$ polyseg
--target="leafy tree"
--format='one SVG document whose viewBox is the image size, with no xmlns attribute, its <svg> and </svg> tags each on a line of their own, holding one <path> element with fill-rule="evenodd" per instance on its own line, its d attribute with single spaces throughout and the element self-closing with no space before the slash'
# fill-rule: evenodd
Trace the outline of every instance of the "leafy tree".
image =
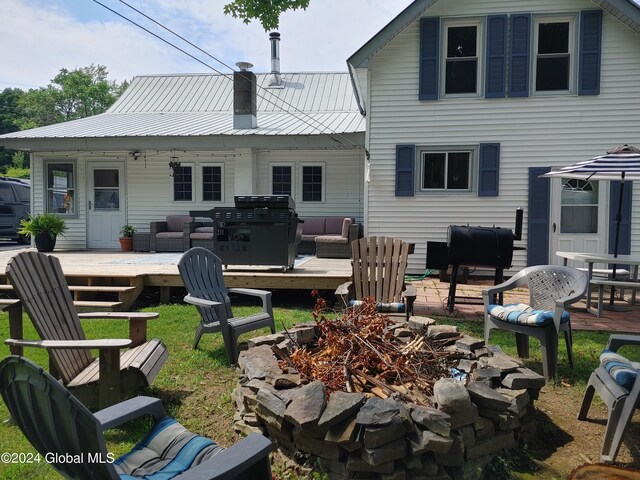
<svg viewBox="0 0 640 480">
<path fill-rule="evenodd" d="M 93 64 L 87 67 L 70 70 L 63 67 L 47 86 L 25 92 L 19 89 L 6 89 L 0 93 L 0 134 L 38 127 L 98 114 L 110 107 L 128 86 L 128 82 L 119 83 L 107 80 L 108 73 L 105 66 Z M 0 169 L 10 168 L 13 176 L 21 176 L 23 171 L 29 168 L 28 155 L 0 147 Z"/>
<path fill-rule="evenodd" d="M 108 73 L 105 66 L 92 64 L 91 66 L 72 70 L 63 68 L 48 86 L 28 91 L 22 99 L 21 104 L 25 113 L 25 119 L 21 125 L 21 129 L 37 127 L 90 116 L 101 113 L 111 106 L 128 85 L 127 81 L 121 84 L 107 79 Z"/>
<path fill-rule="evenodd" d="M 224 14 L 230 14 L 235 18 L 240 18 L 244 23 L 248 24 L 252 20 L 259 20 L 265 31 L 274 30 L 279 27 L 279 18 L 281 14 L 288 10 L 306 9 L 308 7 L 310 0 L 235 0 L 224 6 Z"/>
<path fill-rule="evenodd" d="M 16 88 L 15 89 L 7 88 L 0 92 L 0 134 L 14 132 L 20 130 L 21 121 L 23 117 L 22 110 L 20 106 L 21 99 L 26 94 L 23 90 Z M 0 147 L 0 166 L 9 165 L 12 161 L 13 151 Z"/>
</svg>

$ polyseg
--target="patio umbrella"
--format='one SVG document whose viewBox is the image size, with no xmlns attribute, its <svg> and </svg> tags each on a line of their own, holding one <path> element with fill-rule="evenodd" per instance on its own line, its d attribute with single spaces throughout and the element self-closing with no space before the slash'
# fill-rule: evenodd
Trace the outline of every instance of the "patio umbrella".
<svg viewBox="0 0 640 480">
<path fill-rule="evenodd" d="M 541 177 L 555 177 L 581 179 L 586 181 L 593 180 L 621 181 L 616 218 L 614 249 L 614 257 L 618 257 L 618 250 L 620 227 L 622 216 L 622 204 L 625 182 L 627 180 L 640 180 L 640 149 L 625 144 L 612 149 L 603 155 L 546 173 Z M 612 288 L 610 303 L 613 303 L 614 292 Z M 613 278 L 616 274 L 616 263 L 613 267 Z"/>
</svg>

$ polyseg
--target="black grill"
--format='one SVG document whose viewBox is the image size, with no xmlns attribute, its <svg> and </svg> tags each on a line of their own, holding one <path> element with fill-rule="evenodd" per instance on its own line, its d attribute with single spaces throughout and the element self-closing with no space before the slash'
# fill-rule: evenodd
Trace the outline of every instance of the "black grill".
<svg viewBox="0 0 640 480">
<path fill-rule="evenodd" d="M 207 216 L 213 219 L 214 227 L 214 253 L 219 256 L 225 265 L 247 265 L 280 266 L 285 270 L 293 268 L 300 237 L 298 230 L 299 221 L 295 208 L 295 201 L 289 196 L 234 196 L 235 207 L 219 207 L 206 212 L 189 212 L 193 216 Z"/>
<path fill-rule="evenodd" d="M 504 270 L 512 267 L 513 251 L 522 247 L 514 247 L 514 240 L 521 240 L 523 213 L 522 209 L 517 209 L 516 214 L 516 228 L 515 235 L 511 229 L 497 227 L 467 226 L 449 225 L 447 235 L 447 242 L 427 242 L 427 268 L 445 270 L 451 265 L 451 273 L 449 294 L 447 302 L 447 309 L 452 313 L 457 298 L 455 294 L 460 271 L 460 267 L 481 267 L 495 269 L 495 284 L 502 283 Z"/>
</svg>

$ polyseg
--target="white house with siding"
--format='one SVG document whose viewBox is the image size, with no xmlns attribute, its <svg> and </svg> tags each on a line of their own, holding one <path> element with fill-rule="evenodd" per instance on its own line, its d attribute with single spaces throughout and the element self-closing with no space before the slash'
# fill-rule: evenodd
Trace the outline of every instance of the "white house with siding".
<svg viewBox="0 0 640 480">
<path fill-rule="evenodd" d="M 533 3 L 511 0 L 464 1 L 416 0 L 346 61 L 356 89 L 358 106 L 366 117 L 367 180 L 364 195 L 365 234 L 370 235 L 394 235 L 416 244 L 416 253 L 410 257 L 410 271 L 424 272 L 427 241 L 446 241 L 448 225 L 476 225 L 514 228 L 516 207 L 524 208 L 523 250 L 514 253 L 514 269 L 534 264 L 559 263 L 555 251 L 611 251 L 614 200 L 618 184 L 542 179 L 538 176 L 549 170 L 600 155 L 616 145 L 640 145 L 640 8 L 628 0 L 539 0 Z M 620 253 L 640 253 L 640 198 L 635 187 L 626 189 Z"/>
<path fill-rule="evenodd" d="M 171 215 L 234 205 L 234 195 L 292 194 L 297 206 L 296 211 L 301 218 L 317 216 L 348 216 L 363 221 L 364 175 L 364 119 L 357 106 L 349 73 L 280 73 L 277 40 L 272 37 L 272 73 L 255 75 L 247 70 L 228 75 L 206 74 L 142 76 L 134 78 L 129 87 L 111 108 L 103 114 L 74 121 L 1 135 L 0 146 L 31 152 L 32 212 L 56 212 L 68 221 L 69 231 L 57 241 L 60 249 L 109 249 L 118 247 L 118 234 L 122 225 L 130 224 L 140 231 L 149 231 L 149 222 Z M 234 103 L 234 81 L 237 76 L 253 77 L 255 84 L 247 105 Z"/>
</svg>

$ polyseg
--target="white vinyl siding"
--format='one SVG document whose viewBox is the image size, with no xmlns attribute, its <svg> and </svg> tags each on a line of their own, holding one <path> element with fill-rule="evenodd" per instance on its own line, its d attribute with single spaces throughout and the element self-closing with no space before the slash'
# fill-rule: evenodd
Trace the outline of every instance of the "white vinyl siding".
<svg viewBox="0 0 640 480">
<path fill-rule="evenodd" d="M 425 272 L 426 241 L 445 241 L 449 224 L 498 226 L 514 229 L 516 207 L 525 208 L 523 241 L 516 244 L 524 245 L 527 237 L 528 168 L 536 166 L 563 166 L 601 154 L 614 146 L 637 140 L 640 121 L 640 57 L 640 37 L 605 12 L 603 18 L 602 70 L 600 95 L 579 97 L 575 95 L 542 95 L 529 98 L 484 99 L 474 98 L 446 98 L 427 103 L 418 100 L 419 20 L 414 21 L 379 52 L 370 64 L 367 125 L 368 149 L 371 160 L 371 181 L 366 193 L 366 234 L 397 236 L 416 244 L 415 254 L 409 257 L 411 273 Z M 478 197 L 474 195 L 422 195 L 411 197 L 395 197 L 395 152 L 398 144 L 458 146 L 476 145 L 485 142 L 500 143 L 500 195 L 496 197 Z M 426 12 L 428 16 L 445 18 L 457 15 L 468 17 L 484 16 L 497 13 L 566 14 L 596 8 L 592 2 L 583 0 L 525 2 L 507 1 L 469 2 L 452 0 L 438 3 Z M 640 254 L 640 190 L 634 184 L 632 238 L 632 252 Z M 526 265 L 526 251 L 514 251 L 514 270 Z"/>
</svg>

